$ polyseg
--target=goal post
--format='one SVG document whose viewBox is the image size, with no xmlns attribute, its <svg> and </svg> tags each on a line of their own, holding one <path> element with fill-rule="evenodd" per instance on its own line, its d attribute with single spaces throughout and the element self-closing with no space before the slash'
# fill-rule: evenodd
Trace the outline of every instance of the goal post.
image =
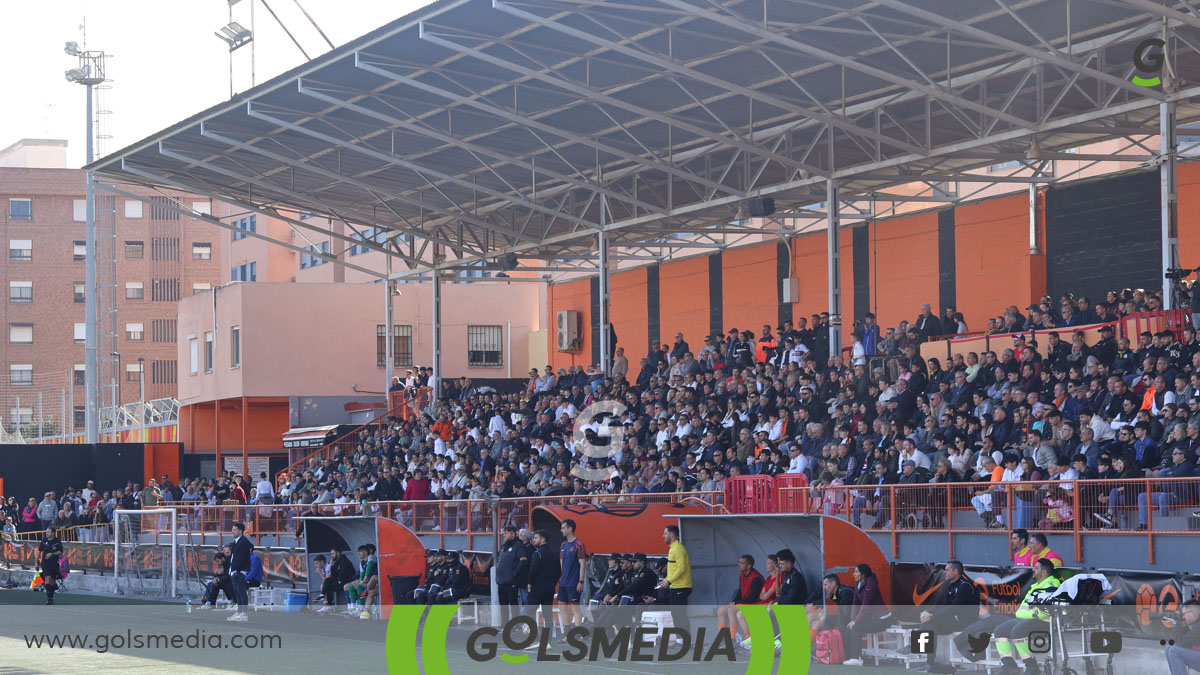
<svg viewBox="0 0 1200 675">
<path fill-rule="evenodd" d="M 160 579 L 162 593 L 172 598 L 177 597 L 179 556 L 177 537 L 177 511 L 163 507 L 138 510 L 114 510 L 114 529 L 113 571 L 117 594 L 147 591 L 146 579 Z M 151 568 L 142 563 L 142 552 L 164 546 L 170 549 L 157 559 L 162 563 Z M 154 560 L 155 556 L 146 556 L 147 560 Z"/>
</svg>

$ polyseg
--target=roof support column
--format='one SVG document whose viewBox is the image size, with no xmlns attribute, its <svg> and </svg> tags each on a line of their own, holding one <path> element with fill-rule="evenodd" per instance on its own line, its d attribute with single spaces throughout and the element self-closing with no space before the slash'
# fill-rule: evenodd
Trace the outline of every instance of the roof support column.
<svg viewBox="0 0 1200 675">
<path fill-rule="evenodd" d="M 841 289 L 839 223 L 839 195 L 836 180 L 831 179 L 826 181 L 827 191 L 826 207 L 827 217 L 827 236 L 828 310 L 830 315 L 829 330 L 829 356 L 841 354 Z"/>
<path fill-rule="evenodd" d="M 1167 270 L 1178 266 L 1177 181 L 1176 161 L 1177 153 L 1176 116 L 1176 105 L 1174 99 L 1160 103 L 1160 171 L 1162 248 L 1162 272 L 1164 308 L 1168 309 L 1176 309 L 1177 299 L 1173 297 L 1173 281 L 1167 278 Z"/>
<path fill-rule="evenodd" d="M 433 308 L 432 327 L 432 372 L 431 383 L 433 400 L 435 404 L 441 397 L 442 392 L 441 343 L 442 300 L 441 295 L 440 270 L 434 268 L 431 275 Z"/>
<path fill-rule="evenodd" d="M 1028 186 L 1028 219 L 1029 249 L 1030 255 L 1037 255 L 1041 252 L 1038 247 L 1037 236 L 1037 195 L 1038 189 L 1036 183 L 1032 182 Z"/>
<path fill-rule="evenodd" d="M 394 371 L 394 343 L 393 296 L 392 292 L 393 282 L 391 278 L 392 270 L 392 257 L 390 252 L 385 254 L 385 270 L 386 276 L 383 284 L 385 291 L 385 329 L 384 333 L 385 339 L 385 384 L 383 389 L 385 398 L 385 411 L 391 408 L 390 392 L 393 383 Z"/>
<path fill-rule="evenodd" d="M 611 374 L 613 345 L 609 322 L 610 322 L 609 311 L 610 286 L 609 269 L 610 263 L 607 233 L 602 229 L 607 225 L 606 198 L 600 196 L 601 228 L 597 235 L 598 239 L 599 297 L 599 336 L 602 373 L 606 376 Z"/>
</svg>

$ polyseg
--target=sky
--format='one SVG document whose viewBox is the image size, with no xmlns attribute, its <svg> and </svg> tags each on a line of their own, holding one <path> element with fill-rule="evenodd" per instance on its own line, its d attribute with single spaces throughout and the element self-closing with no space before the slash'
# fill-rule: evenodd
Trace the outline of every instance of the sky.
<svg viewBox="0 0 1200 675">
<path fill-rule="evenodd" d="M 229 98 L 229 47 L 212 33 L 230 22 L 228 0 L 0 0 L 0 24 L 7 28 L 0 44 L 0 86 L 8 94 L 0 109 L 0 149 L 22 138 L 51 138 L 68 140 L 68 167 L 79 167 L 85 163 L 85 87 L 66 81 L 63 72 L 78 65 L 77 60 L 62 51 L 67 40 L 85 44 L 82 26 L 86 23 L 86 48 L 109 53 L 108 72 L 111 88 L 97 108 L 111 110 L 111 114 L 98 116 L 102 133 L 113 136 L 98 149 L 113 152 Z M 302 5 L 337 47 L 428 4 L 430 0 L 299 0 Z M 262 0 L 235 0 L 233 19 L 249 29 L 252 4 L 254 11 L 254 74 L 259 84 L 304 62 L 305 58 L 267 11 Z M 266 0 L 312 58 L 324 53 L 330 48 L 298 8 L 295 0 Z M 234 53 L 234 93 L 251 88 L 251 48 L 249 44 Z"/>
</svg>

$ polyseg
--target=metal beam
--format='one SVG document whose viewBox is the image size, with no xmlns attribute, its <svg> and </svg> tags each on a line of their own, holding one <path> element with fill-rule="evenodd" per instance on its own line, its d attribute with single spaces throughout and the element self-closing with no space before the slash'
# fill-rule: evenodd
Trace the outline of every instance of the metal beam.
<svg viewBox="0 0 1200 675">
<path fill-rule="evenodd" d="M 686 121 L 682 117 L 666 115 L 577 84 L 562 77 L 535 70 L 458 43 L 436 34 L 430 33 L 427 25 L 423 22 L 420 28 L 420 37 L 432 43 L 487 63 L 498 66 L 567 91 L 585 100 L 612 106 L 710 140 L 730 146 L 760 157 L 773 160 L 785 166 L 807 171 L 815 175 L 827 175 L 827 170 L 775 153 L 735 136 L 719 134 Z"/>
<path fill-rule="evenodd" d="M 991 118 L 998 118 L 1020 128 L 1034 129 L 1034 123 L 1007 113 L 999 112 L 983 104 L 963 98 L 943 87 L 924 84 L 822 49 L 748 21 L 740 15 L 725 14 L 704 9 L 684 0 L 653 0 L 658 3 L 684 11 L 693 15 L 757 37 L 763 38 L 821 60 L 831 62 L 893 84 L 922 93 L 942 102 L 975 111 Z"/>
<path fill-rule="evenodd" d="M 1093 69 L 1065 57 L 1058 53 L 1035 48 L 964 23 L 948 18 L 942 14 L 915 7 L 901 0 L 874 0 L 875 3 L 910 15 L 933 24 L 942 26 L 959 33 L 971 36 L 999 47 L 1041 60 L 1069 71 L 1078 73 L 1138 95 L 1162 101 L 1164 97 L 1162 93 L 1137 86 L 1131 82 L 1101 71 Z M 1000 4 L 1008 11 L 1007 5 Z"/>
<path fill-rule="evenodd" d="M 1159 166 L 1160 184 L 1161 234 L 1162 294 L 1165 309 L 1174 309 L 1176 304 L 1173 292 L 1173 283 L 1166 275 L 1168 269 L 1179 266 L 1178 253 L 1178 234 L 1177 211 L 1178 202 L 1177 185 L 1177 163 L 1178 145 L 1176 133 L 1176 104 L 1173 100 L 1160 103 L 1160 142 L 1161 162 Z"/>
<path fill-rule="evenodd" d="M 493 7 L 498 10 L 604 48 L 650 64 L 665 71 L 673 72 L 807 118 L 833 126 L 849 133 L 885 143 L 910 152 L 921 151 L 919 147 L 887 136 L 874 130 L 861 127 L 837 116 L 809 109 L 766 93 L 712 76 L 669 59 L 602 38 L 530 12 L 516 8 L 502 0 L 493 0 Z"/>
<path fill-rule="evenodd" d="M 836 180 L 831 179 L 826 182 L 827 191 L 826 198 L 828 206 L 827 227 L 827 274 L 828 310 L 830 315 L 829 332 L 829 356 L 840 354 L 842 342 L 841 335 L 841 306 L 842 302 L 841 285 L 840 249 L 839 195 Z"/>
</svg>

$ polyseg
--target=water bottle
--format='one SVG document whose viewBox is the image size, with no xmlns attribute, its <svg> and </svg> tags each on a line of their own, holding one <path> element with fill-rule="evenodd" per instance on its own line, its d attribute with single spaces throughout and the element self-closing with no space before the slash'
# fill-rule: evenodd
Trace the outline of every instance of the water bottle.
<svg viewBox="0 0 1200 675">
<path fill-rule="evenodd" d="M 192 602 L 189 596 L 186 600 L 186 611 L 188 614 L 192 613 Z"/>
</svg>

